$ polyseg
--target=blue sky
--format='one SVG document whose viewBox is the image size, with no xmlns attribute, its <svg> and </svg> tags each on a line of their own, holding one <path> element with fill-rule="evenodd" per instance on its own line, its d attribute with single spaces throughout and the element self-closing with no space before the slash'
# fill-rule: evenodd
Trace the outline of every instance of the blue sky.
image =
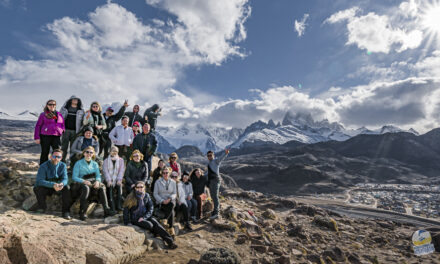
<svg viewBox="0 0 440 264">
<path fill-rule="evenodd" d="M 0 92 L 4 95 L 0 101 L 0 110 L 14 114 L 25 109 L 38 111 L 48 98 L 55 98 L 61 103 L 72 94 L 79 95 L 87 104 L 96 99 L 104 103 L 119 101 L 126 98 L 144 108 L 157 102 L 165 108 L 164 124 L 171 125 L 186 123 L 210 123 L 217 126 L 242 127 L 256 120 L 281 119 L 286 111 L 311 113 L 317 119 L 327 118 L 354 127 L 363 125 L 374 127 L 389 124 L 425 131 L 439 125 L 437 111 L 440 107 L 439 90 L 440 43 L 436 17 L 440 14 L 439 1 L 351 1 L 229 0 L 220 4 L 213 0 L 203 0 L 55 1 L 0 0 Z M 15 103 L 20 97 L 26 107 Z"/>
</svg>

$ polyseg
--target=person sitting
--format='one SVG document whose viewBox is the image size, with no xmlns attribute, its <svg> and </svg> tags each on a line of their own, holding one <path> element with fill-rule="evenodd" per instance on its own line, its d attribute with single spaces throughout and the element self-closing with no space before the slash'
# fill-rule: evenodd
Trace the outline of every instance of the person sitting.
<svg viewBox="0 0 440 264">
<path fill-rule="evenodd" d="M 147 162 L 148 166 L 151 170 L 152 166 L 151 165 L 152 158 L 156 151 L 158 146 L 158 143 L 156 137 L 154 133 L 150 132 L 150 125 L 147 123 L 143 125 L 142 129 L 142 133 L 138 134 L 134 139 L 133 146 L 133 150 L 139 149 L 144 156 L 143 160 Z"/>
<path fill-rule="evenodd" d="M 141 154 L 139 150 L 135 150 L 132 154 L 126 168 L 124 176 L 125 180 L 125 184 L 126 194 L 128 194 L 131 192 L 137 181 L 141 181 L 145 183 L 145 185 L 149 177 L 149 171 L 147 163 L 143 161 L 143 157 L 142 152 Z"/>
<path fill-rule="evenodd" d="M 105 159 L 103 165 L 103 172 L 105 180 L 107 192 L 107 198 L 111 211 L 122 211 L 122 181 L 125 169 L 124 160 L 118 156 L 118 147 L 113 146 L 110 151 L 110 156 Z M 116 193 L 116 202 L 114 199 L 114 193 Z"/>
<path fill-rule="evenodd" d="M 152 194 L 154 191 L 154 186 L 156 182 L 160 177 L 163 169 L 165 166 L 165 161 L 161 159 L 161 160 L 158 161 L 158 165 L 153 172 L 152 178 L 151 189 Z"/>
<path fill-rule="evenodd" d="M 195 223 L 197 222 L 196 218 L 197 210 L 197 202 L 193 197 L 193 187 L 190 181 L 189 180 L 189 174 L 186 170 L 185 172 L 184 170 L 182 178 L 181 185 L 183 189 L 188 211 L 189 219 L 190 217 L 194 224 Z"/>
<path fill-rule="evenodd" d="M 73 168 L 76 162 L 81 158 L 83 150 L 88 147 L 91 146 L 95 149 L 95 153 L 99 153 L 99 142 L 96 136 L 93 135 L 93 128 L 92 128 L 88 126 L 83 129 L 84 133 L 84 135 L 76 138 L 73 143 L 70 150 L 71 154 L 70 161 L 70 168 Z"/>
<path fill-rule="evenodd" d="M 119 153 L 121 157 L 125 157 L 127 161 L 130 157 L 130 147 L 133 142 L 134 137 L 133 134 L 132 128 L 128 126 L 128 123 L 129 119 L 127 116 L 123 116 L 121 121 L 121 125 L 116 126 L 111 132 L 110 131 L 109 137 L 114 144 L 119 149 Z"/>
<path fill-rule="evenodd" d="M 182 220 L 185 228 L 191 231 L 193 230 L 189 221 L 189 212 L 186 200 L 185 192 L 181 182 L 178 176 L 177 172 L 173 171 L 171 174 L 171 179 L 176 182 L 177 186 L 176 201 L 175 209 L 176 215 L 180 212 L 182 216 Z"/>
<path fill-rule="evenodd" d="M 189 177 L 192 185 L 193 191 L 193 198 L 194 196 L 197 202 L 197 218 L 198 220 L 202 218 L 203 212 L 203 205 L 204 201 L 208 198 L 205 192 L 205 188 L 207 185 L 207 177 L 204 176 L 202 170 L 199 168 L 195 168 L 197 169 L 192 170 Z"/>
<path fill-rule="evenodd" d="M 38 170 L 36 178 L 36 182 L 33 189 L 37 199 L 38 207 L 37 209 L 43 212 L 45 212 L 47 208 L 46 201 L 46 196 L 50 196 L 54 194 L 61 194 L 62 200 L 62 216 L 66 219 L 71 219 L 70 214 L 70 203 L 71 205 L 70 189 L 68 182 L 67 167 L 65 163 L 61 162 L 62 156 L 62 150 L 58 149 L 54 149 L 51 156 L 49 160 L 41 164 Z"/>
<path fill-rule="evenodd" d="M 181 177 L 181 167 L 179 163 L 177 162 L 178 158 L 178 157 L 177 153 L 174 152 L 170 154 L 168 168 L 169 166 L 172 170 L 173 171 L 177 172 L 179 177 Z"/>
<path fill-rule="evenodd" d="M 170 179 L 171 168 L 165 167 L 162 171 L 162 177 L 157 180 L 154 187 L 154 191 L 153 195 L 158 206 L 160 211 L 164 212 L 164 217 L 167 221 L 172 235 L 175 233 L 173 227 L 175 214 L 174 213 L 174 209 L 176 201 L 177 191 L 177 187 L 176 182 Z"/>
<path fill-rule="evenodd" d="M 169 249 L 173 249 L 178 248 L 172 237 L 160 224 L 153 216 L 154 207 L 149 195 L 146 191 L 146 186 L 144 182 L 140 181 L 135 183 L 135 191 L 130 193 L 127 197 L 124 202 L 123 219 L 125 225 L 131 224 L 138 226 L 151 232 L 155 235 L 159 235 L 164 241 Z"/>
<path fill-rule="evenodd" d="M 107 200 L 105 193 L 105 186 L 101 182 L 101 177 L 99 167 L 97 163 L 93 160 L 95 156 L 95 151 L 93 147 L 89 146 L 83 150 L 83 158 L 76 163 L 73 169 L 72 179 L 74 183 L 72 187 L 73 196 L 78 198 L 78 192 L 80 197 L 80 209 L 79 216 L 80 220 L 86 220 L 86 212 L 88 205 L 88 200 L 97 195 L 98 194 L 100 203 L 103 207 L 104 211 L 104 216 L 106 217 L 112 214 L 108 205 Z"/>
</svg>

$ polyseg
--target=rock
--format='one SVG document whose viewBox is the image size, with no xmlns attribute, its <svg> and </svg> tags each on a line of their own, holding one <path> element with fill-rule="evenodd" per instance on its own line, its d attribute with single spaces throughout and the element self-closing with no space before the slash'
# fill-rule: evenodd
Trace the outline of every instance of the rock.
<svg viewBox="0 0 440 264">
<path fill-rule="evenodd" d="M 337 223 L 333 218 L 321 216 L 315 216 L 313 220 L 314 223 L 318 226 L 327 228 L 333 231 L 338 232 L 338 227 Z"/>
<path fill-rule="evenodd" d="M 281 250 L 275 247 L 271 246 L 268 248 L 268 251 L 274 253 L 275 255 L 279 255 L 280 256 L 284 255 L 284 252 Z"/>
<path fill-rule="evenodd" d="M 243 244 L 248 240 L 247 236 L 243 235 L 241 235 L 237 237 L 236 244 Z"/>
<path fill-rule="evenodd" d="M 298 256 L 298 257 L 303 255 L 302 251 L 298 250 L 293 248 L 291 251 L 294 256 Z"/>
<path fill-rule="evenodd" d="M 319 255 L 315 254 L 308 254 L 306 258 L 308 258 L 306 259 L 314 263 L 324 263 L 326 262 L 322 261 L 321 257 Z"/>
<path fill-rule="evenodd" d="M 288 255 L 285 255 L 278 257 L 275 261 L 280 264 L 289 264 L 291 263 L 290 256 Z"/>
<path fill-rule="evenodd" d="M 25 200 L 22 205 L 22 208 L 27 211 L 36 209 L 37 207 L 37 200 L 35 195 L 32 195 Z"/>
<path fill-rule="evenodd" d="M 122 223 L 121 215 L 117 215 L 113 216 L 107 217 L 104 219 L 104 223 L 107 224 L 117 224 Z"/>
<path fill-rule="evenodd" d="M 350 253 L 347 258 L 350 263 L 355 264 L 362 264 L 362 262 L 357 254 L 353 253 Z"/>
<path fill-rule="evenodd" d="M 272 199 L 273 201 L 278 203 L 284 207 L 292 209 L 297 207 L 297 202 L 294 200 L 287 198 L 280 197 L 276 197 Z"/>
<path fill-rule="evenodd" d="M 290 224 L 289 225 L 291 228 L 287 230 L 287 231 L 288 236 L 295 237 L 299 237 L 297 238 L 309 240 L 309 235 L 303 230 L 303 226 L 302 225 L 298 225 Z"/>
<path fill-rule="evenodd" d="M 330 258 L 334 261 L 336 261 L 341 262 L 345 260 L 346 256 L 344 252 L 338 247 L 333 247 L 335 248 L 327 248 L 322 254 L 323 258 L 326 259 L 329 257 Z"/>
<path fill-rule="evenodd" d="M 212 226 L 220 230 L 231 231 L 236 231 L 238 230 L 238 226 L 236 224 L 219 219 L 214 219 L 216 220 L 211 221 Z"/>
<path fill-rule="evenodd" d="M 201 264 L 237 264 L 241 263 L 241 261 L 236 253 L 226 248 L 211 248 L 206 252 L 201 255 L 199 262 Z"/>
<path fill-rule="evenodd" d="M 262 234 L 262 231 L 259 225 L 258 225 L 254 222 L 250 220 L 241 220 L 240 222 L 241 226 L 239 227 L 244 228 L 245 228 L 247 232 L 250 236 L 257 236 Z"/>
<path fill-rule="evenodd" d="M 294 210 L 293 211 L 294 213 L 301 214 L 305 214 L 309 216 L 322 215 L 322 216 L 326 215 L 325 211 L 315 206 L 311 205 L 300 205 Z"/>
<path fill-rule="evenodd" d="M 269 219 L 276 220 L 277 218 L 276 213 L 271 209 L 267 209 L 263 212 L 262 216 L 267 219 Z"/>
<path fill-rule="evenodd" d="M 260 253 L 266 253 L 268 249 L 268 247 L 263 245 L 253 245 L 249 246 L 252 247 L 250 248 Z"/>
</svg>

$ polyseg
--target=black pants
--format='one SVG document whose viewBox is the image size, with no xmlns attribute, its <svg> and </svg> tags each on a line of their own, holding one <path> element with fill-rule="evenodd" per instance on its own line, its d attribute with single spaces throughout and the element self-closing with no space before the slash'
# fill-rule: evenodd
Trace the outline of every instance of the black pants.
<svg viewBox="0 0 440 264">
<path fill-rule="evenodd" d="M 188 209 L 189 216 L 192 217 L 196 217 L 198 204 L 196 199 L 192 198 L 191 200 L 186 200 L 187 205 Z"/>
<path fill-rule="evenodd" d="M 104 185 L 102 183 L 98 189 L 96 189 L 92 186 L 88 186 L 84 184 L 80 183 L 75 183 L 72 187 L 72 197 L 75 201 L 79 196 L 80 202 L 80 213 L 85 213 L 87 209 L 89 201 L 94 201 L 98 200 L 101 204 L 106 212 L 109 208 L 106 195 L 105 193 L 106 189 Z M 92 184 L 94 183 L 92 180 Z"/>
<path fill-rule="evenodd" d="M 50 148 L 52 147 L 52 150 L 61 148 L 61 137 L 59 136 L 44 135 L 40 135 L 41 154 L 40 157 L 40 165 L 46 161 L 48 160 L 48 156 L 50 152 Z"/>
<path fill-rule="evenodd" d="M 175 205 L 173 202 L 169 202 L 171 203 L 165 204 L 167 205 L 163 204 L 160 205 L 160 209 L 165 215 L 164 219 L 168 219 L 167 220 L 169 227 L 173 227 L 175 215 L 174 210 Z"/>
<path fill-rule="evenodd" d="M 100 156 L 102 152 L 104 152 L 104 156 L 103 159 L 106 159 L 109 155 L 111 149 L 112 143 L 109 137 L 107 132 L 103 132 L 103 134 L 99 139 L 100 149 L 99 154 Z"/>
<path fill-rule="evenodd" d="M 117 185 L 117 184 L 114 186 L 110 186 L 109 188 L 106 184 L 107 195 L 107 199 L 111 210 L 115 210 L 115 209 L 119 211 L 122 210 L 122 185 Z M 114 197 L 116 193 L 116 199 L 115 201 Z"/>
<path fill-rule="evenodd" d="M 163 228 L 157 220 L 151 217 L 147 220 L 144 219 L 143 221 L 139 222 L 137 221 L 133 223 L 133 224 L 150 231 L 154 234 L 156 234 L 160 236 L 164 241 L 167 245 L 169 245 L 173 243 L 173 239 L 169 233 Z"/>
<path fill-rule="evenodd" d="M 61 138 L 61 142 L 63 153 L 62 157 L 63 155 L 62 161 L 65 162 L 66 162 L 66 156 L 67 158 L 68 150 L 69 146 L 72 146 L 76 136 L 76 132 L 77 131 L 73 130 L 66 129 Z"/>
<path fill-rule="evenodd" d="M 130 159 L 131 152 L 131 148 L 130 146 L 120 145 L 122 146 L 116 145 L 119 151 L 118 150 L 118 155 L 123 158 L 125 158 L 125 160 L 128 164 L 128 162 Z"/>
<path fill-rule="evenodd" d="M 183 222 L 186 223 L 189 221 L 189 213 L 188 206 L 184 203 L 180 204 L 179 206 L 178 202 L 175 207 L 176 214 L 179 213 L 181 213 L 182 214 Z"/>
<path fill-rule="evenodd" d="M 70 187 L 71 186 L 65 185 L 62 190 L 57 192 L 52 188 L 50 188 L 42 186 L 37 186 L 33 188 L 33 190 L 36 196 L 39 208 L 42 209 L 46 210 L 47 208 L 46 201 L 46 197 L 55 194 L 59 195 L 60 194 L 62 198 L 62 213 L 65 213 L 70 211 L 71 202 Z"/>
<path fill-rule="evenodd" d="M 152 156 L 149 156 L 149 155 L 145 153 L 144 155 L 144 159 L 143 160 L 147 163 L 149 172 L 153 171 L 152 170 L 152 164 L 151 166 L 152 160 Z"/>
</svg>

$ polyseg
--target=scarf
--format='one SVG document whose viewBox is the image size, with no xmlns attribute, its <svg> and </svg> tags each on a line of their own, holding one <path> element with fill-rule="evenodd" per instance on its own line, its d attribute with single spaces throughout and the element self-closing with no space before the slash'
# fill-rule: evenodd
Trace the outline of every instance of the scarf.
<svg viewBox="0 0 440 264">
<path fill-rule="evenodd" d="M 143 192 L 135 191 L 135 195 L 137 199 L 138 203 L 136 210 L 134 212 L 135 219 L 138 219 L 144 215 L 146 215 L 145 214 L 147 210 L 145 206 L 144 201 L 145 193 Z"/>
<path fill-rule="evenodd" d="M 133 161 L 134 166 L 138 169 L 142 166 L 142 161 L 138 162 Z"/>
<path fill-rule="evenodd" d="M 94 124 L 97 125 L 103 125 L 103 123 L 102 116 L 100 112 L 98 112 L 91 110 L 91 114 L 94 121 Z"/>
<path fill-rule="evenodd" d="M 111 157 L 107 158 L 107 166 L 109 174 L 111 180 L 112 186 L 115 186 L 117 177 L 119 172 L 119 165 L 120 167 L 118 156 L 116 156 L 116 160 L 114 163 Z"/>
<path fill-rule="evenodd" d="M 171 167 L 173 171 L 180 172 L 178 170 L 178 166 L 177 162 L 173 162 L 175 163 L 170 163 L 170 167 Z"/>
<path fill-rule="evenodd" d="M 57 122 L 58 116 L 56 111 L 45 111 L 45 114 L 46 118 L 55 120 L 55 122 Z"/>
</svg>

